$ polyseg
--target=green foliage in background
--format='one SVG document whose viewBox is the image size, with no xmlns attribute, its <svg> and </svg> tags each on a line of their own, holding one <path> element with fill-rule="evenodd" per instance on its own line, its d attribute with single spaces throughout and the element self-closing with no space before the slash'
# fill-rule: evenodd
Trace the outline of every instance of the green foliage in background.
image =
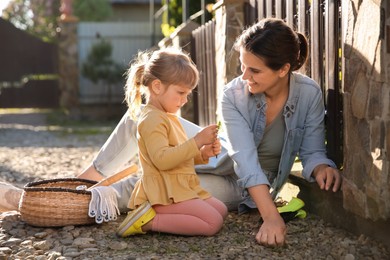
<svg viewBox="0 0 390 260">
<path fill-rule="evenodd" d="M 9 4 L 5 10 L 3 11 L 2 18 L 9 21 L 13 24 L 18 28 L 24 30 L 33 35 L 47 42 L 55 42 L 56 40 L 57 19 L 60 15 L 59 10 L 60 4 L 60 0 L 12 0 Z"/>
<path fill-rule="evenodd" d="M 111 56 L 112 54 L 112 47 L 111 43 L 105 40 L 102 40 L 97 43 L 93 45 L 89 53 L 85 62 L 82 66 L 82 74 L 96 84 L 100 81 L 110 85 L 121 82 L 123 78 L 123 74 L 125 70 L 122 66 L 116 63 L 113 60 Z"/>
<path fill-rule="evenodd" d="M 41 39 L 46 42 L 54 42 L 57 40 L 58 20 L 60 13 L 59 8 L 60 10 L 61 0 L 12 0 L 4 11 L 3 10 L 2 18 L 11 22 L 14 26 L 31 34 Z M 81 21 L 102 21 L 108 18 L 112 13 L 112 9 L 108 0 L 73 0 L 73 13 Z"/>
<path fill-rule="evenodd" d="M 169 0 L 168 10 L 165 11 L 162 16 L 162 22 L 161 26 L 162 32 L 164 36 L 169 36 L 175 29 L 177 27 L 183 22 L 182 15 L 183 14 L 182 3 L 183 0 Z M 188 8 L 189 8 L 189 16 L 194 14 L 201 10 L 201 0 L 190 0 Z M 207 11 L 211 9 L 206 7 L 206 15 L 205 20 L 206 22 L 213 18 L 212 13 Z M 216 2 L 212 0 L 205 0 L 205 5 L 208 6 Z M 200 24 L 202 19 L 199 17 L 194 21 Z M 166 4 L 166 0 L 162 0 L 162 5 Z"/>
<path fill-rule="evenodd" d="M 80 19 L 82 21 L 92 21 L 96 22 L 105 20 L 112 15 L 112 10 L 110 2 L 106 0 L 73 0 L 73 11 L 74 15 Z"/>
</svg>

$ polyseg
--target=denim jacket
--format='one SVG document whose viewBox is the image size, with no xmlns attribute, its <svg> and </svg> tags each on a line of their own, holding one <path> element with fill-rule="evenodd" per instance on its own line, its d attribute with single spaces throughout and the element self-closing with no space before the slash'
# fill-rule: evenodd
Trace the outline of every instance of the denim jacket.
<svg viewBox="0 0 390 260">
<path fill-rule="evenodd" d="M 325 113 L 321 89 L 316 82 L 308 77 L 298 73 L 291 73 L 290 78 L 288 99 L 283 109 L 283 117 L 286 128 L 283 147 L 277 177 L 271 186 L 262 168 L 258 158 L 257 148 L 262 139 L 265 127 L 267 105 L 264 93 L 254 94 L 249 93 L 246 82 L 239 77 L 235 78 L 224 88 L 221 105 L 223 120 L 225 124 L 228 142 L 228 152 L 234 163 L 234 169 L 238 177 L 238 185 L 244 189 L 244 203 L 252 208 L 256 207 L 245 189 L 262 183 L 270 186 L 274 198 L 286 182 L 297 155 L 301 161 L 303 166 L 302 176 L 309 181 L 315 181 L 311 174 L 315 167 L 320 164 L 326 164 L 336 169 L 334 162 L 327 158 L 324 137 L 324 117 Z"/>
</svg>

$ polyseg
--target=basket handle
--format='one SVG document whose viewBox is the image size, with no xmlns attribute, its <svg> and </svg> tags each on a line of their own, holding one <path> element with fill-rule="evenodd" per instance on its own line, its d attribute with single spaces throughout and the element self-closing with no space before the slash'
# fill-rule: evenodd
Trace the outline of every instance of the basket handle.
<svg viewBox="0 0 390 260">
<path fill-rule="evenodd" d="M 133 164 L 132 165 L 125 169 L 115 174 L 104 179 L 92 186 L 87 189 L 88 190 L 90 190 L 95 187 L 100 186 L 107 186 L 112 184 L 126 177 L 131 174 L 135 173 L 138 169 L 137 165 Z"/>
</svg>

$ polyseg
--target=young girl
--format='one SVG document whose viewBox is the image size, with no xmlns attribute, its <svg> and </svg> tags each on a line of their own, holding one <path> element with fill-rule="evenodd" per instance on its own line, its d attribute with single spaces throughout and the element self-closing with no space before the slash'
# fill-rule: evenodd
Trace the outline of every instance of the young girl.
<svg viewBox="0 0 390 260">
<path fill-rule="evenodd" d="M 167 49 L 154 52 L 150 55 L 142 54 L 130 68 L 126 85 L 126 100 L 129 107 L 129 113 L 134 119 L 139 112 L 142 94 L 146 95 L 147 105 L 143 108 L 138 120 L 138 138 L 139 156 L 143 174 L 140 180 L 136 184 L 128 205 L 132 210 L 117 230 L 117 234 L 123 237 L 153 231 L 185 235 L 201 235 L 210 236 L 215 234 L 221 229 L 223 221 L 227 214 L 227 208 L 222 202 L 213 197 L 201 187 L 194 168 L 194 164 L 204 164 L 208 162 L 208 158 L 216 155 L 221 151 L 221 146 L 217 136 L 218 130 L 216 125 L 211 125 L 203 129 L 192 138 L 188 139 L 176 114 L 181 107 L 187 103 L 189 96 L 198 83 L 199 75 L 197 69 L 188 56 L 178 50 Z"/>
</svg>

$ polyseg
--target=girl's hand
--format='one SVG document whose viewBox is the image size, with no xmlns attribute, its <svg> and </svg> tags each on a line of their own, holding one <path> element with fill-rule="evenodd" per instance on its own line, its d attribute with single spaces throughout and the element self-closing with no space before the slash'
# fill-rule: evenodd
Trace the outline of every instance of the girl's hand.
<svg viewBox="0 0 390 260">
<path fill-rule="evenodd" d="M 199 149 L 203 146 L 212 144 L 216 141 L 218 132 L 218 129 L 216 124 L 212 124 L 204 128 L 195 135 L 194 139 Z"/>
<path fill-rule="evenodd" d="M 213 151 L 213 155 L 216 156 L 221 153 L 221 145 L 220 140 L 218 137 L 215 142 L 212 145 Z"/>
<path fill-rule="evenodd" d="M 211 157 L 218 155 L 221 151 L 221 144 L 219 139 L 217 138 L 215 142 L 212 144 L 202 146 L 200 150 L 202 155 L 203 159 L 206 160 Z"/>
</svg>

